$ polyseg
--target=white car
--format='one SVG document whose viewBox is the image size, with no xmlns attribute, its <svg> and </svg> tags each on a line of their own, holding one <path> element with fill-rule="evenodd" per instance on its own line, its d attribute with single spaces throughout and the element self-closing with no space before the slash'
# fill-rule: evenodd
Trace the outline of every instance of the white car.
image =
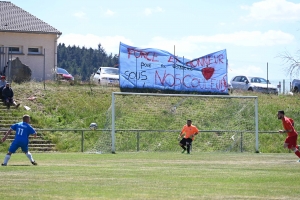
<svg viewBox="0 0 300 200">
<path fill-rule="evenodd" d="M 231 81 L 231 85 L 234 91 L 235 90 L 239 90 L 252 91 L 266 93 L 278 94 L 278 90 L 276 86 L 272 85 L 270 82 L 263 78 L 259 77 L 250 77 L 242 75 L 238 76 L 235 76 Z"/>
<path fill-rule="evenodd" d="M 93 81 L 101 85 L 106 85 L 106 86 L 110 85 L 115 86 L 119 85 L 119 68 L 107 67 L 100 67 L 94 75 L 93 77 Z"/>
</svg>

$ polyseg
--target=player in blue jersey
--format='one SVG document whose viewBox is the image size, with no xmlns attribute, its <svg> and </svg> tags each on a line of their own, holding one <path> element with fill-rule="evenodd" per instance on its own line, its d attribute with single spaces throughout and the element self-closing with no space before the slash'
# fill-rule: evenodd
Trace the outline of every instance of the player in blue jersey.
<svg viewBox="0 0 300 200">
<path fill-rule="evenodd" d="M 1 166 L 7 166 L 7 164 L 10 158 L 12 153 L 15 153 L 18 148 L 21 148 L 28 158 L 33 165 L 37 165 L 37 164 L 34 160 L 31 153 L 28 151 L 29 135 L 33 134 L 34 137 L 36 137 L 36 133 L 32 126 L 30 124 L 29 126 L 30 120 L 30 116 L 28 115 L 24 115 L 23 118 L 23 122 L 20 122 L 12 125 L 5 135 L 2 139 L 1 141 L 4 142 L 9 134 L 13 131 L 15 131 L 15 137 L 9 148 L 8 152 L 4 159 L 4 161 Z"/>
</svg>

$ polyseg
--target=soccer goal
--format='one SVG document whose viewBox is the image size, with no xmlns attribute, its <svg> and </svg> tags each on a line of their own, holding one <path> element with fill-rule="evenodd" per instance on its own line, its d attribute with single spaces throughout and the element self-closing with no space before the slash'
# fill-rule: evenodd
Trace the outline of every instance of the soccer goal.
<svg viewBox="0 0 300 200">
<path fill-rule="evenodd" d="M 186 123 L 187 119 L 191 119 L 193 124 L 197 126 L 201 133 L 196 136 L 192 146 L 193 151 L 210 152 L 216 151 L 241 152 L 258 152 L 258 100 L 256 96 L 237 96 L 215 95 L 169 94 L 113 92 L 111 107 L 108 112 L 107 129 L 111 129 L 111 152 L 122 151 L 180 151 L 177 138 L 182 128 Z"/>
</svg>

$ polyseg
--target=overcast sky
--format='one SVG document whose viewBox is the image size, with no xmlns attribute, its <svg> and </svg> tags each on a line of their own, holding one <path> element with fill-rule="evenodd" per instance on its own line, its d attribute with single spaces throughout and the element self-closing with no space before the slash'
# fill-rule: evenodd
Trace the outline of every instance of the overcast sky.
<svg viewBox="0 0 300 200">
<path fill-rule="evenodd" d="M 165 50 L 174 53 L 174 46 L 176 55 L 191 59 L 197 58 L 226 48 L 229 65 L 228 73 L 229 81 L 233 76 L 242 74 L 253 76 L 267 77 L 267 62 L 268 64 L 268 76 L 271 81 L 278 83 L 278 80 L 296 78 L 287 74 L 285 70 L 287 66 L 278 55 L 288 52 L 295 57 L 300 47 L 300 0 L 290 0 L 203 0 L 161 0 L 143 1 L 131 0 L 127 1 L 121 0 L 53 0 L 49 1 L 33 0 L 11 0 L 11 2 L 39 18 L 63 33 L 57 42 L 72 45 L 96 48 L 99 42 L 108 53 L 118 54 L 120 42 L 133 46 L 143 48 L 155 48 Z"/>
</svg>

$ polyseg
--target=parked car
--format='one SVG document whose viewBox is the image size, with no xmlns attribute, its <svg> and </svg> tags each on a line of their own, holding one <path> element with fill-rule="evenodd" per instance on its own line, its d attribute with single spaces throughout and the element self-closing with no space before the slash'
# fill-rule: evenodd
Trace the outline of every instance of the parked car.
<svg viewBox="0 0 300 200">
<path fill-rule="evenodd" d="M 93 81 L 101 85 L 110 85 L 114 86 L 119 85 L 119 68 L 107 67 L 100 67 L 94 75 L 93 77 Z"/>
<path fill-rule="evenodd" d="M 300 91 L 300 80 L 298 79 L 293 79 L 292 84 L 292 92 L 297 93 Z"/>
<path fill-rule="evenodd" d="M 233 90 L 255 91 L 258 92 L 267 93 L 278 94 L 278 90 L 276 86 L 272 85 L 270 82 L 263 78 L 259 77 L 250 77 L 242 75 L 240 75 L 232 78 L 231 83 Z"/>
<path fill-rule="evenodd" d="M 72 81 L 70 82 L 74 81 L 74 77 L 66 70 L 62 68 L 57 68 L 56 73 L 57 80 L 61 80 Z"/>
</svg>

